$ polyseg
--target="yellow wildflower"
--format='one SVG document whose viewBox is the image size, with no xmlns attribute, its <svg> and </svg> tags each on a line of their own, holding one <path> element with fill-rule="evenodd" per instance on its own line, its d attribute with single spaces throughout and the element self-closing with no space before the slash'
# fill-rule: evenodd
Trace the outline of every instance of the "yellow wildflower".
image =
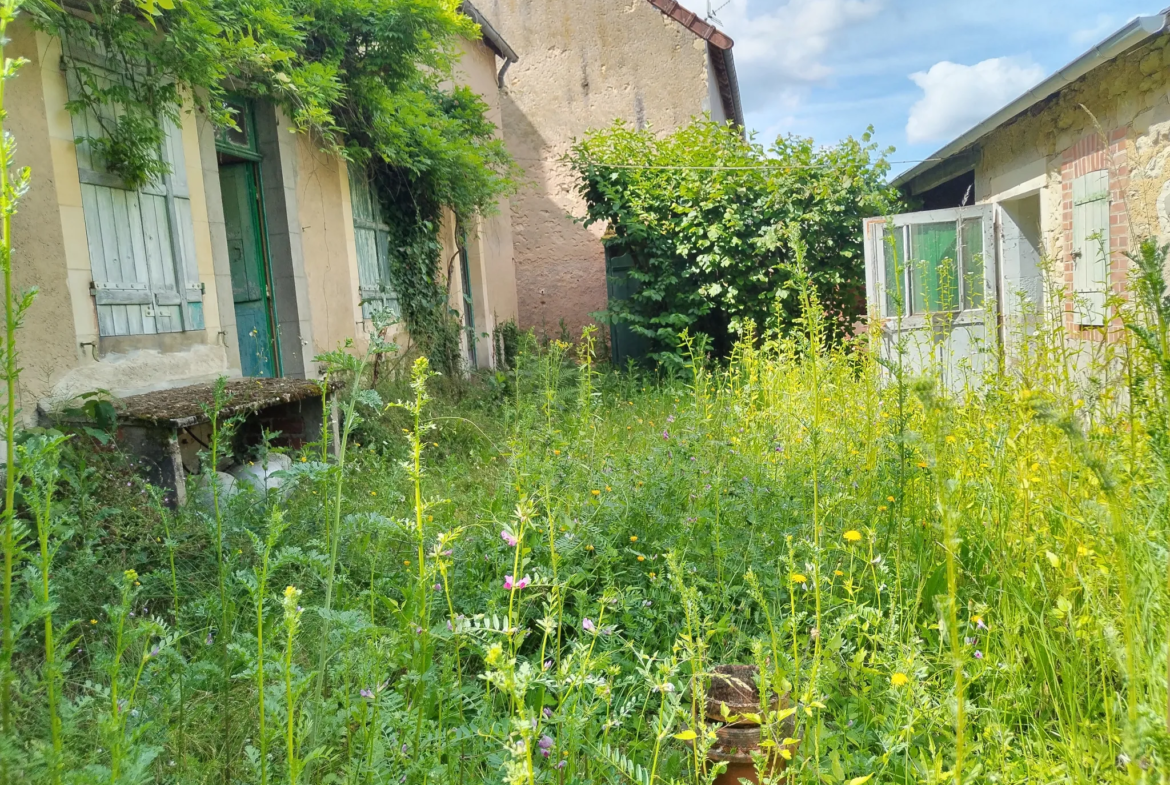
<svg viewBox="0 0 1170 785">
<path fill-rule="evenodd" d="M 862 538 L 861 533 L 856 530 L 848 530 L 843 535 L 845 540 L 851 542 L 859 542 Z"/>
<path fill-rule="evenodd" d="M 792 583 L 807 583 L 807 577 L 802 574 L 796 573 L 791 576 Z"/>
<path fill-rule="evenodd" d="M 637 562 L 641 562 L 645 561 L 645 557 L 642 555 L 638 555 L 637 558 Z"/>
<path fill-rule="evenodd" d="M 599 496 L 601 491 L 597 489 L 591 489 L 591 494 L 595 496 Z"/>
<path fill-rule="evenodd" d="M 639 538 L 635 535 L 633 535 L 629 537 L 630 542 L 637 542 Z"/>
<path fill-rule="evenodd" d="M 906 674 L 898 672 L 891 675 L 891 683 L 896 687 L 904 686 L 910 681 Z"/>
</svg>

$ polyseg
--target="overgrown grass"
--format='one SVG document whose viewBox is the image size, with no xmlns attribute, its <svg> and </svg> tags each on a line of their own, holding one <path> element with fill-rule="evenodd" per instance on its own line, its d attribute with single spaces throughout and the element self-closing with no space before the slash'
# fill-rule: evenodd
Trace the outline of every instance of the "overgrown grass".
<svg viewBox="0 0 1170 785">
<path fill-rule="evenodd" d="M 2 750 L 14 782 L 706 783 L 710 724 L 703 714 L 704 676 L 715 663 L 758 662 L 764 681 L 796 696 L 799 746 L 789 768 L 796 782 L 1161 782 L 1167 769 L 1167 399 L 1158 304 L 1165 293 L 1151 276 L 1148 292 L 1124 308 L 1135 329 L 1086 353 L 1055 324 L 1039 325 L 1005 376 L 988 373 L 975 389 L 947 391 L 927 378 L 910 379 L 866 342 L 831 349 L 820 345 L 816 301 L 806 300 L 802 334 L 741 344 L 726 366 L 697 362 L 671 380 L 597 372 L 590 350 L 558 343 L 520 355 L 516 372 L 482 379 L 457 403 L 428 399 L 429 369 L 418 363 L 413 383 L 353 394 L 344 465 L 314 444 L 294 456 L 288 496 L 243 494 L 221 502 L 221 513 L 163 509 L 116 453 L 36 438 L 23 447 L 36 457 L 63 450 L 58 468 L 41 463 L 21 489 L 22 540 L 15 588 L 13 723 Z M 764 726 L 779 750 L 787 738 L 783 712 L 773 712 Z"/>
</svg>

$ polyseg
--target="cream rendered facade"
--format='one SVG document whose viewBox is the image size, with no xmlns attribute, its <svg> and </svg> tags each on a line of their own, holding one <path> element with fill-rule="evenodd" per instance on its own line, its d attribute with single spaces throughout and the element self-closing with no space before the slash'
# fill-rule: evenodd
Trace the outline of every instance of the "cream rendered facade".
<svg viewBox="0 0 1170 785">
<path fill-rule="evenodd" d="M 201 300 L 201 322 L 185 320 L 181 331 L 131 334 L 99 325 L 99 303 L 93 255 L 98 244 L 92 212 L 87 232 L 85 199 L 73 118 L 67 110 L 68 88 L 59 42 L 21 21 L 11 28 L 10 54 L 29 60 L 7 89 L 8 126 L 18 143 L 15 165 L 31 167 L 31 184 L 13 219 L 15 285 L 39 289 L 18 336 L 22 371 L 19 406 L 26 420 L 97 388 L 121 396 L 240 375 L 241 364 L 216 137 L 213 127 L 196 111 L 184 112 L 172 145 L 182 149 L 183 167 L 173 178 L 184 183 L 190 216 L 181 215 L 184 249 L 173 247 L 190 268 L 189 297 Z M 314 356 L 352 339 L 362 345 L 368 330 L 359 300 L 359 272 L 347 162 L 324 152 L 306 135 L 291 133 L 287 118 L 274 106 L 256 105 L 259 184 L 281 374 L 294 377 L 317 377 Z M 469 235 L 467 256 L 477 334 L 493 332 L 496 321 L 517 318 L 509 211 L 506 199 L 495 214 L 484 217 Z M 497 126 L 501 115 L 495 54 L 481 42 L 465 42 L 460 76 L 489 102 Z M 477 365 L 492 365 L 491 339 L 478 337 Z M 451 286 L 453 306 L 463 313 L 462 275 Z M 453 230 L 443 229 L 447 250 L 455 249 Z M 408 336 L 398 334 L 399 344 L 408 344 Z"/>
<path fill-rule="evenodd" d="M 504 136 L 510 151 L 524 171 L 524 179 L 511 201 L 520 325 L 557 338 L 563 326 L 572 338 L 593 321 L 589 314 L 604 309 L 607 301 L 606 262 L 601 227 L 584 228 L 578 219 L 586 214 L 571 170 L 562 160 L 574 141 L 590 130 L 606 127 L 619 118 L 633 125 L 668 132 L 709 111 L 714 119 L 742 122 L 733 65 L 726 81 L 732 41 L 671 0 L 586 0 L 582 2 L 550 2 L 546 0 L 484 0 L 480 4 L 503 35 L 524 55 L 507 72 L 502 96 Z"/>
<path fill-rule="evenodd" d="M 923 355 L 915 361 L 942 360 L 944 365 L 964 363 L 974 371 L 983 369 L 979 357 L 1004 347 L 1010 364 L 1013 343 L 1039 313 L 1060 319 L 1071 339 L 1085 341 L 1086 352 L 1103 338 L 1118 334 L 1119 325 L 1104 306 L 1108 294 L 1125 295 L 1130 263 L 1126 255 L 1144 236 L 1170 243 L 1170 29 L 1166 12 L 1134 21 L 1022 98 L 894 181 L 906 194 L 923 201 L 926 212 L 896 216 L 895 223 L 909 228 L 954 221 L 985 219 L 985 301 L 980 308 L 941 314 L 904 313 L 901 323 Z M 882 264 L 882 219 L 873 219 L 866 226 L 869 301 L 882 317 L 887 338 L 895 338 L 898 322 L 887 297 L 892 288 Z M 910 260 L 917 258 L 910 230 L 905 248 Z M 978 322 L 987 326 L 983 332 L 970 327 Z"/>
</svg>

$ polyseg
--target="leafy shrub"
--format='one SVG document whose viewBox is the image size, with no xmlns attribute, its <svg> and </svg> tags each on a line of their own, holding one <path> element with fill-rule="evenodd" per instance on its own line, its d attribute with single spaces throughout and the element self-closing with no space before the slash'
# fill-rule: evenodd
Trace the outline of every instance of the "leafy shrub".
<svg viewBox="0 0 1170 785">
<path fill-rule="evenodd" d="M 750 321 L 760 330 L 770 324 L 789 331 L 800 313 L 789 270 L 794 260 L 783 237 L 791 224 L 799 221 L 807 248 L 806 268 L 812 273 L 821 299 L 832 318 L 833 335 L 841 336 L 865 313 L 863 257 L 860 229 L 862 218 L 894 212 L 898 195 L 885 183 L 888 165 L 867 134 L 827 148 L 816 147 L 810 138 L 782 137 L 768 148 L 742 136 L 735 127 L 702 119 L 662 137 L 652 129 L 637 130 L 620 121 L 610 128 L 589 134 L 574 146 L 568 158 L 580 179 L 579 190 L 587 205 L 587 224 L 601 223 L 609 228 L 605 245 L 610 256 L 632 255 L 635 290 L 628 300 L 612 300 L 601 319 L 624 324 L 649 339 L 656 359 L 678 366 L 682 360 L 678 337 L 684 330 L 709 339 L 718 354 L 724 357 Z"/>
</svg>

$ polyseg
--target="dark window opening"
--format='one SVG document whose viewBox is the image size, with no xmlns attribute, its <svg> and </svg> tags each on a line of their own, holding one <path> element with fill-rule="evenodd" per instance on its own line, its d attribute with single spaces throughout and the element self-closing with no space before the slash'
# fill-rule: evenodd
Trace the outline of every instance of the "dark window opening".
<svg viewBox="0 0 1170 785">
<path fill-rule="evenodd" d="M 930 210 L 956 208 L 964 205 L 964 198 L 966 205 L 972 205 L 976 203 L 975 184 L 975 172 L 971 170 L 930 189 L 915 195 L 915 199 L 921 201 L 921 206 L 917 209 Z"/>
</svg>

